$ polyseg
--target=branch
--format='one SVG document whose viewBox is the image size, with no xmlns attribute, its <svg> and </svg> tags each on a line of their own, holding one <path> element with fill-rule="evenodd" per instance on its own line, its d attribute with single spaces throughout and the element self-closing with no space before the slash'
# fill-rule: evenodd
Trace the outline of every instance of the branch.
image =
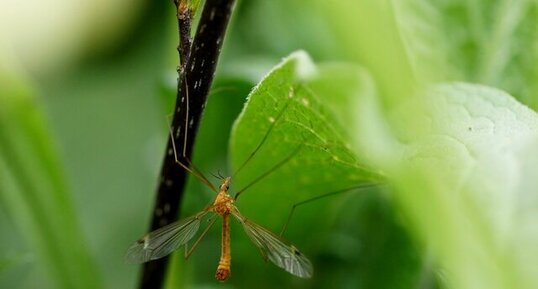
<svg viewBox="0 0 538 289">
<path fill-rule="evenodd" d="M 213 78 L 225 33 L 233 8 L 235 0 L 206 0 L 192 46 L 184 48 L 186 42 L 184 36 L 190 34 L 190 29 L 181 26 L 184 21 L 180 16 L 179 7 L 183 0 L 178 4 L 178 21 L 180 30 L 181 44 L 179 48 L 181 64 L 179 83 L 171 129 L 179 160 L 185 163 L 186 158 L 190 159 L 194 142 L 199 124 Z M 169 136 L 160 176 L 150 231 L 154 230 L 175 221 L 178 215 L 186 179 L 186 172 L 175 161 L 172 143 Z M 156 288 L 161 288 L 164 282 L 164 275 L 168 262 L 168 256 L 145 264 L 140 281 L 139 288 L 143 289 Z"/>
<path fill-rule="evenodd" d="M 180 68 L 178 71 L 179 79 L 182 79 L 184 72 L 184 68 L 189 57 L 190 52 L 190 48 L 192 44 L 190 35 L 191 33 L 191 28 L 192 18 L 195 13 L 197 7 L 194 7 L 190 4 L 188 0 L 180 0 L 180 2 L 175 2 L 177 8 L 177 12 L 179 39 L 178 51 L 180 59 Z"/>
</svg>

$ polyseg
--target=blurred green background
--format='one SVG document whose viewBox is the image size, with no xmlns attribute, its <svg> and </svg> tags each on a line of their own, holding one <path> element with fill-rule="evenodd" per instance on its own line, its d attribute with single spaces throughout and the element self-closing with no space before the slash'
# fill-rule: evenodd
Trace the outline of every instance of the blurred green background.
<svg viewBox="0 0 538 289">
<path fill-rule="evenodd" d="M 78 1 L 48 0 L 15 2 L 7 1 L 0 3 L 0 202 L 0 288 L 135 288 L 140 267 L 123 262 L 124 250 L 147 230 L 167 133 L 167 120 L 175 97 L 177 54 L 175 7 L 171 1 Z M 316 63 L 337 62 L 369 70 L 363 88 L 373 80 L 381 109 L 397 128 L 398 119 L 391 114 L 415 90 L 432 82 L 457 80 L 487 85 L 504 90 L 535 111 L 538 107 L 538 50 L 538 1 L 361 1 L 254 0 L 237 2 L 196 144 L 194 162 L 205 172 L 231 172 L 228 157 L 230 133 L 250 91 L 282 58 L 299 49 L 306 51 Z M 232 278 L 226 283 L 217 283 L 213 277 L 220 251 L 220 229 L 214 228 L 187 262 L 182 260 L 183 250 L 175 254 L 168 276 L 167 288 L 486 288 L 480 276 L 462 277 L 450 270 L 458 263 L 442 254 L 442 226 L 448 218 L 439 211 L 428 211 L 431 193 L 415 198 L 394 197 L 386 187 L 337 196 L 301 208 L 285 236 L 311 258 L 315 267 L 314 279 L 301 280 L 264 261 L 237 223 L 233 223 L 232 248 Z M 315 196 L 368 178 L 361 174 L 342 180 L 328 178 L 321 186 L 312 182 L 293 198 L 272 196 L 271 190 L 299 189 L 293 182 L 303 176 L 318 176 L 310 166 L 303 173 L 297 164 L 247 192 L 237 206 L 258 223 L 277 233 L 286 220 L 288 209 L 303 197 Z M 337 129 L 342 131 L 356 151 L 357 135 L 346 123 L 362 110 L 345 111 L 343 101 L 334 101 L 340 93 L 339 81 L 347 82 L 348 70 L 326 68 L 325 75 L 333 75 L 335 87 L 311 83 L 323 97 L 318 105 L 327 110 Z M 195 180 L 190 180 L 182 209 L 182 217 L 200 210 L 214 195 Z M 525 267 L 524 274 L 515 269 L 494 288 L 533 288 L 534 283 L 524 278 L 537 267 L 518 259 L 516 268 Z M 419 183 L 417 175 L 403 176 L 397 172 L 399 191 L 411 195 L 413 185 L 425 192 L 438 192 L 437 185 Z M 395 169 L 362 150 L 354 156 L 379 171 Z M 253 146 L 255 135 L 233 149 L 235 165 L 250 152 L 240 148 Z M 436 213 L 441 214 L 432 235 L 416 220 L 429 219 Z M 253 165 L 252 175 L 269 166 L 262 161 L 279 159 L 261 156 Z M 506 247 L 495 247 L 492 264 L 505 258 Z M 276 151 L 288 151 L 275 140 L 266 145 Z M 246 184 L 251 175 L 246 173 L 237 183 Z M 478 229 L 461 229 L 490 232 L 487 224 Z M 368 120 L 374 129 L 378 127 L 373 119 Z M 405 202 L 419 203 L 414 209 Z M 264 128 L 252 127 L 260 135 Z"/>
</svg>

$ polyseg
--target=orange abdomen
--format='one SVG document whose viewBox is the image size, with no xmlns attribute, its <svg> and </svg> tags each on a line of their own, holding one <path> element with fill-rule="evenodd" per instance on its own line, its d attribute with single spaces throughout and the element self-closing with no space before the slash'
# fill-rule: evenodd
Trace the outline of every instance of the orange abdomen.
<svg viewBox="0 0 538 289">
<path fill-rule="evenodd" d="M 230 214 L 225 214 L 221 217 L 223 217 L 222 237 L 221 252 L 221 256 L 217 270 L 215 275 L 216 279 L 220 281 L 224 281 L 228 279 L 230 275 L 231 258 L 230 235 Z"/>
</svg>

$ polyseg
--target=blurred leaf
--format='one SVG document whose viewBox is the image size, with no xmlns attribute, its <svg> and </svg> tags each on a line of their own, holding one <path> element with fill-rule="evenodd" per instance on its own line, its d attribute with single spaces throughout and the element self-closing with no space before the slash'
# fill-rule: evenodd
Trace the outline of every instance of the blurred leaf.
<svg viewBox="0 0 538 289">
<path fill-rule="evenodd" d="M 364 66 L 372 75 L 383 98 L 383 106 L 392 106 L 403 95 L 407 95 L 413 92 L 416 84 L 424 82 L 419 76 L 433 74 L 430 78 L 436 79 L 436 71 L 424 72 L 418 72 L 415 64 L 423 59 L 414 59 L 414 53 L 407 44 L 400 30 L 407 31 L 399 26 L 395 1 L 384 0 L 374 1 L 349 1 L 342 1 L 340 5 L 334 5 L 327 1 L 315 1 L 317 5 L 326 13 L 322 14 L 333 21 L 327 21 L 336 37 L 336 41 L 340 44 L 345 52 L 346 58 L 357 62 Z M 428 47 L 428 42 L 422 46 L 423 39 L 413 39 L 421 42 L 415 46 Z M 426 55 L 421 50 L 421 55 Z M 398 2 L 400 6 L 405 4 Z"/>
<path fill-rule="evenodd" d="M 444 45 L 444 53 L 450 62 L 455 64 L 459 71 L 455 78 L 495 86 L 506 90 L 519 99 L 530 104 L 537 108 L 536 96 L 538 96 L 533 80 L 538 72 L 537 66 L 528 64 L 538 62 L 538 30 L 536 24 L 538 17 L 538 2 L 530 0 L 508 1 L 496 0 L 498 1 L 437 1 L 432 7 L 437 19 L 438 30 L 445 36 Z"/>
<path fill-rule="evenodd" d="M 441 87 L 426 97 L 414 98 L 415 84 L 442 79 L 463 79 L 485 83 L 507 89 L 522 100 L 536 107 L 536 60 L 537 56 L 536 1 L 398 1 L 348 1 L 342 5 L 329 5 L 324 1 L 319 1 L 332 13 L 330 17 L 339 16 L 333 27 L 348 48 L 349 53 L 372 70 L 379 94 L 366 94 L 358 100 L 350 97 L 348 114 L 359 119 L 346 127 L 357 145 L 357 153 L 377 160 L 370 165 L 384 169 L 400 190 L 396 196 L 425 243 L 433 248 L 434 254 L 448 271 L 447 280 L 453 288 L 536 288 L 536 263 L 522 262 L 520 255 L 536 257 L 534 247 L 519 245 L 529 239 L 536 243 L 535 230 L 527 228 L 528 217 L 518 219 L 517 215 L 534 216 L 536 204 L 526 191 L 536 192 L 538 188 L 527 185 L 524 174 L 536 174 L 536 166 L 528 159 L 521 158 L 521 147 L 529 147 L 535 141 L 536 115 L 504 93 L 488 87 L 460 84 Z M 349 27 L 358 27 L 357 37 L 348 37 Z M 378 32 L 379 25 L 384 25 L 385 29 Z M 522 240 L 515 235 L 526 235 Z"/>
<path fill-rule="evenodd" d="M 502 88 L 534 108 L 538 108 L 538 89 L 535 80 L 538 74 L 538 66 L 529 64 L 538 62 L 538 30 L 536 24 L 538 17 L 538 2 L 530 0 L 506 1 L 423 1 L 343 1 L 339 6 L 323 0 L 315 2 L 325 13 L 319 15 L 328 18 L 326 22 L 330 27 L 350 59 L 356 60 L 367 67 L 374 75 L 384 98 L 390 97 L 396 101 L 399 95 L 410 95 L 412 84 L 443 80 L 454 80 L 476 82 Z M 383 101 L 384 106 L 393 104 Z"/>
<path fill-rule="evenodd" d="M 521 158 L 522 147 L 528 149 L 535 142 L 536 114 L 513 100 L 509 95 L 494 89 L 476 85 L 462 84 L 442 86 L 422 97 L 413 96 L 420 87 L 415 85 L 446 79 L 467 79 L 506 88 L 523 100 L 534 105 L 536 90 L 536 1 L 398 1 L 348 1 L 342 5 L 329 5 L 324 1 L 320 1 L 339 21 L 333 22 L 333 28 L 344 41 L 351 56 L 364 63 L 373 73 L 376 93 L 364 94 L 359 98 L 349 97 L 346 113 L 357 119 L 345 127 L 356 145 L 357 154 L 370 157 L 372 166 L 383 169 L 398 188 L 395 198 L 403 209 L 417 235 L 433 251 L 433 257 L 448 271 L 443 275 L 451 288 L 536 288 L 536 262 L 536 249 L 528 243 L 536 243 L 536 230 L 529 228 L 528 223 L 536 214 L 536 200 L 528 194 L 538 189 L 529 185 L 528 174 L 536 174 L 536 164 L 530 159 Z M 349 27 L 358 27 L 357 37 L 348 37 Z M 385 29 L 377 31 L 381 24 Z"/>
<path fill-rule="evenodd" d="M 255 57 L 270 58 L 275 61 L 280 57 L 298 49 L 304 49 L 317 58 L 326 59 L 333 59 L 341 54 L 341 46 L 336 39 L 325 21 L 332 21 L 324 18 L 324 11 L 320 11 L 311 1 L 297 1 L 273 0 L 271 1 L 239 1 L 236 17 L 232 23 L 232 32 L 225 46 L 224 56 L 233 55 L 232 62 L 241 59 Z M 254 62 L 254 66 L 259 65 Z"/>
<path fill-rule="evenodd" d="M 398 188 L 397 199 L 410 218 L 421 238 L 430 246 L 441 265 L 447 269 L 447 282 L 453 288 L 536 288 L 538 284 L 538 268 L 535 261 L 538 256 L 538 251 L 535 245 L 538 241 L 538 228 L 529 225 L 538 215 L 538 185 L 532 176 L 538 170 L 538 160 L 526 154 L 538 140 L 538 115 L 500 90 L 473 84 L 456 83 L 438 86 L 428 91 L 424 96 L 411 99 L 401 105 L 390 117 L 396 125 L 391 126 L 399 137 L 391 137 L 392 132 L 385 130 L 372 131 L 365 128 L 382 119 L 357 113 L 358 125 L 350 130 L 362 135 L 357 140 L 360 152 L 375 152 L 375 163 L 386 169 Z M 359 106 L 363 105 L 362 111 L 374 111 L 379 110 L 368 100 L 363 100 Z M 379 143 L 385 143 L 384 151 L 371 147 Z M 386 158 L 386 155 L 402 157 Z M 377 128 L 385 126 L 378 123 Z"/>
<path fill-rule="evenodd" d="M 70 199 L 66 187 L 61 166 L 58 161 L 50 135 L 30 91 L 24 85 L 20 80 L 1 74 L 0 79 L 0 155 L 0 197 L 13 220 L 19 228 L 19 232 L 43 264 L 58 288 L 100 288 L 99 277 L 85 245 L 85 241 L 79 229 Z"/>
</svg>

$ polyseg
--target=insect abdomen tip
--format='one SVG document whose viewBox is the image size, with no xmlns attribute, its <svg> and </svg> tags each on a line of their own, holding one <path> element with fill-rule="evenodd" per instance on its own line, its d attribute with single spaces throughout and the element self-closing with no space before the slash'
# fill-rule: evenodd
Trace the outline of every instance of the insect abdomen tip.
<svg viewBox="0 0 538 289">
<path fill-rule="evenodd" d="M 225 268 L 218 268 L 215 275 L 216 279 L 220 281 L 225 281 L 229 278 L 230 274 L 230 270 Z"/>
</svg>

